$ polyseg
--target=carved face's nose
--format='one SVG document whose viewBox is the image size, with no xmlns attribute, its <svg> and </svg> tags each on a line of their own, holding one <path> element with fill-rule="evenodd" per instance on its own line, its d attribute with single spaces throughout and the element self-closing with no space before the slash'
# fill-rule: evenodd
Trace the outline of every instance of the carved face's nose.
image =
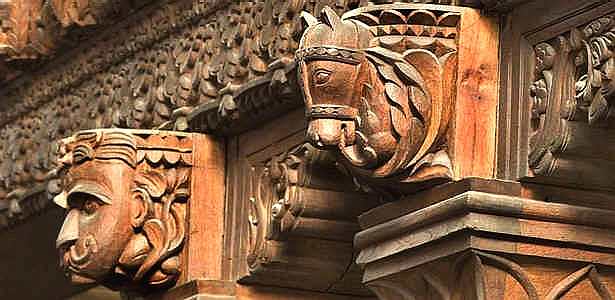
<svg viewBox="0 0 615 300">
<path fill-rule="evenodd" d="M 60 249 L 66 245 L 69 245 L 73 243 L 78 239 L 79 235 L 79 211 L 76 209 L 71 209 L 68 213 L 61 228 L 56 241 L 56 248 Z"/>
</svg>

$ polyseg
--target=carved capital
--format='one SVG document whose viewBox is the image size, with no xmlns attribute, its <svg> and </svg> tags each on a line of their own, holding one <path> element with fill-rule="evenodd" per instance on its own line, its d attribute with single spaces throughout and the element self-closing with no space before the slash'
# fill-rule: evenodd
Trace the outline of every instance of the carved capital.
<svg viewBox="0 0 615 300">
<path fill-rule="evenodd" d="M 62 267 L 74 283 L 86 283 L 97 282 L 115 289 L 134 291 L 145 289 L 153 290 L 170 287 L 177 281 L 182 271 L 179 256 L 186 238 L 186 207 L 190 199 L 191 166 L 193 162 L 192 139 L 187 134 L 153 131 L 141 131 L 117 129 L 82 131 L 69 138 L 62 140 L 59 163 L 61 167 L 60 191 L 54 198 L 54 202 L 67 210 L 67 215 L 56 242 L 60 253 Z"/>
<path fill-rule="evenodd" d="M 614 227 L 615 213 L 611 210 L 543 201 L 522 197 L 522 187 L 515 183 L 473 179 L 445 185 L 372 210 L 359 218 L 363 228 L 355 237 L 355 247 L 361 250 L 356 262 L 364 269 L 363 282 L 381 299 L 389 300 L 430 299 L 531 299 L 612 299 L 615 294 L 613 289 L 615 265 L 613 251 L 615 244 L 611 232 Z M 592 198 L 594 202 L 605 195 L 582 192 L 572 195 L 561 189 L 553 189 L 551 197 L 567 201 Z"/>
<path fill-rule="evenodd" d="M 551 267 L 545 262 L 535 264 L 524 262 L 522 258 L 506 255 L 473 250 L 418 268 L 401 276 L 394 276 L 372 282 L 367 286 L 382 300 L 393 300 L 434 299 L 440 300 L 457 299 L 522 299 L 535 300 L 584 299 L 612 299 L 615 294 L 607 287 L 613 279 L 609 273 L 611 268 L 599 267 L 590 263 L 575 263 L 570 267 L 560 269 Z M 546 267 L 551 273 L 548 275 L 534 271 L 538 267 Z"/>
<path fill-rule="evenodd" d="M 447 11 L 445 6 L 426 6 L 407 4 L 375 5 L 349 11 L 340 17 L 331 8 L 324 8 L 320 20 L 304 12 L 304 18 L 309 26 L 304 33 L 296 57 L 298 62 L 308 121 L 307 138 L 314 146 L 334 152 L 339 160 L 358 181 L 374 188 L 388 183 L 391 190 L 391 182 L 417 186 L 421 183 L 435 180 L 441 182 L 453 177 L 446 135 L 449 128 L 455 95 L 455 83 L 457 68 L 457 36 L 461 13 L 457 10 Z"/>
<path fill-rule="evenodd" d="M 534 48 L 535 58 L 535 80 L 529 89 L 532 100 L 532 129 L 530 140 L 529 166 L 537 178 L 562 184 L 611 189 L 615 182 L 609 174 L 615 165 L 615 159 L 612 154 L 615 148 L 615 142 L 610 131 L 615 123 L 614 86 L 615 68 L 615 58 L 613 54 L 615 38 L 615 20 L 610 16 L 593 21 L 584 27 L 574 29 L 549 41 L 537 44 Z"/>
</svg>

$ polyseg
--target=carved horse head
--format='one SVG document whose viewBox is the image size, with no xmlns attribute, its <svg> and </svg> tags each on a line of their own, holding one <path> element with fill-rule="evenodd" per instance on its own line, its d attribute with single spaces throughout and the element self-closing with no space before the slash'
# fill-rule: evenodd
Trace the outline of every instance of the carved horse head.
<svg viewBox="0 0 615 300">
<path fill-rule="evenodd" d="M 411 49 L 400 53 L 379 46 L 374 41 L 375 36 L 367 25 L 356 19 L 340 17 L 331 9 L 327 7 L 323 10 L 320 21 L 308 13 L 303 12 L 303 18 L 309 26 L 303 35 L 296 55 L 300 70 L 300 79 L 304 96 L 308 121 L 307 138 L 316 147 L 334 150 L 342 155 L 347 165 L 366 176 L 379 178 L 397 175 L 413 165 L 417 165 L 426 155 L 434 151 L 436 142 L 442 138 L 446 130 L 450 105 L 450 91 L 445 91 L 444 74 L 454 68 L 454 53 L 440 57 L 425 49 Z"/>
</svg>

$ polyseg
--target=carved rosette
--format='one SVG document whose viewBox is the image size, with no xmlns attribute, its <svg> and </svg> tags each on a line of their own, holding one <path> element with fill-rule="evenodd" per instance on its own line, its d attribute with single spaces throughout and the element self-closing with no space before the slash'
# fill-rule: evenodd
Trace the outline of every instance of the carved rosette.
<svg viewBox="0 0 615 300">
<path fill-rule="evenodd" d="M 349 11 L 340 17 L 328 7 L 324 9 L 320 20 L 308 14 L 303 15 L 309 26 L 304 33 L 296 55 L 309 123 L 307 138 L 314 146 L 336 152 L 339 160 L 357 180 L 360 184 L 374 188 L 385 185 L 408 189 L 430 181 L 446 181 L 452 177 L 452 167 L 447 151 L 446 134 L 448 130 L 455 90 L 454 85 L 457 70 L 456 41 L 460 14 L 441 7 L 428 7 L 410 4 L 374 5 Z"/>
<path fill-rule="evenodd" d="M 601 188 L 612 188 L 614 182 L 611 176 L 605 176 L 615 165 L 615 158 L 612 154 L 615 147 L 615 141 L 608 132 L 614 123 L 614 96 L 615 58 L 613 54 L 615 39 L 615 22 L 612 17 L 603 17 L 579 29 L 575 28 L 568 33 L 557 37 L 551 41 L 541 43 L 535 46 L 535 79 L 530 88 L 530 94 L 533 99 L 531 113 L 532 131 L 530 137 L 530 147 L 529 164 L 534 176 L 561 183 L 580 184 Z"/>
<path fill-rule="evenodd" d="M 80 132 L 61 141 L 60 176 L 59 192 L 53 200 L 68 212 L 57 241 L 63 268 L 74 283 L 86 283 L 97 282 L 115 289 L 134 291 L 150 291 L 173 286 L 181 273 L 179 256 L 185 240 L 186 205 L 190 198 L 190 183 L 192 159 L 192 140 L 187 134 L 156 131 L 143 131 L 119 129 L 100 129 Z"/>
</svg>

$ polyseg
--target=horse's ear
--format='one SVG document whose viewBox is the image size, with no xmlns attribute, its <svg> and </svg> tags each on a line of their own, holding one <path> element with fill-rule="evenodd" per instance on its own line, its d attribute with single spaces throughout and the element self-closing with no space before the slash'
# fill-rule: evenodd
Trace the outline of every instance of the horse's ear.
<svg viewBox="0 0 615 300">
<path fill-rule="evenodd" d="M 341 23 L 341 19 L 334 10 L 329 7 L 330 6 L 325 6 L 322 11 L 321 13 L 321 17 L 326 24 L 333 28 L 337 28 Z"/>
<path fill-rule="evenodd" d="M 300 16 L 305 25 L 307 25 L 306 27 L 314 26 L 315 25 L 319 23 L 318 19 L 307 11 L 302 11 Z"/>
</svg>

